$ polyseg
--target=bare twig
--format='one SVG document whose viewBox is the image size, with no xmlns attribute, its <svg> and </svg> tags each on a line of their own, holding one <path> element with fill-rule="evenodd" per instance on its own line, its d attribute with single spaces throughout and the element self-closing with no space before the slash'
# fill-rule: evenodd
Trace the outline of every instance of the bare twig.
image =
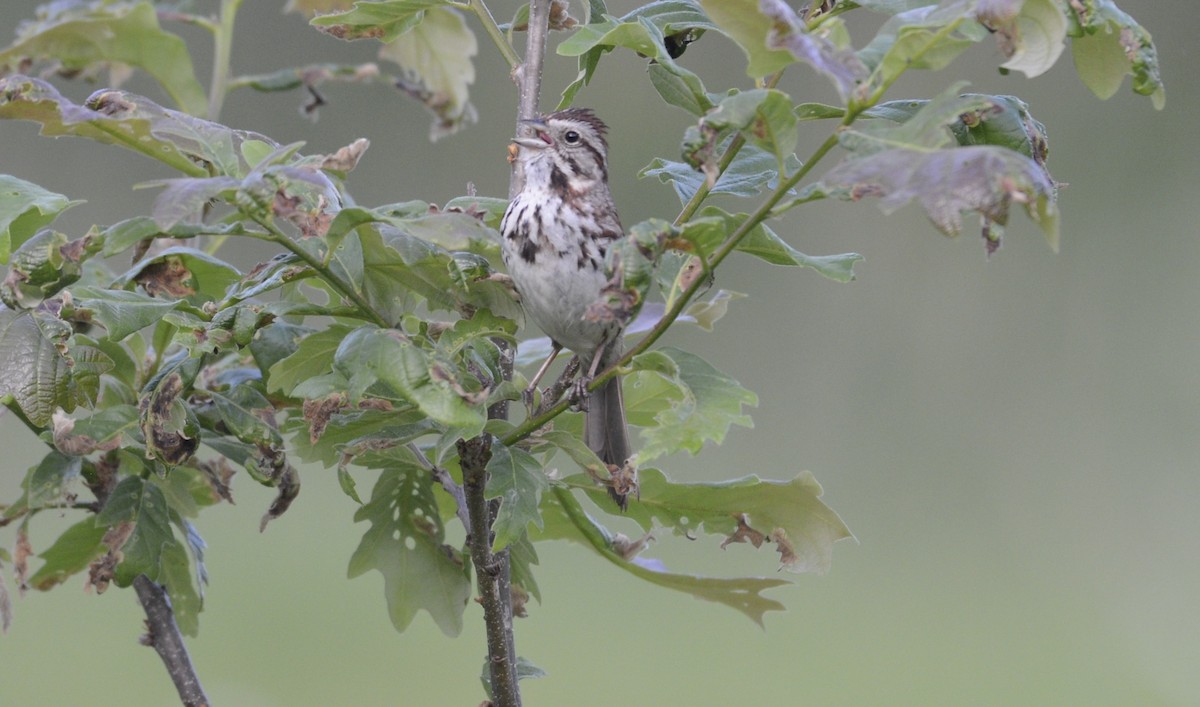
<svg viewBox="0 0 1200 707">
<path fill-rule="evenodd" d="M 190 707 L 203 707 L 210 704 L 192 664 L 175 619 L 174 613 L 165 589 L 145 575 L 138 575 L 132 582 L 146 615 L 147 634 L 142 639 L 143 643 L 154 648 L 162 660 L 180 696 L 181 704 Z"/>
<path fill-rule="evenodd" d="M 535 414 L 540 415 L 557 403 L 574 383 L 574 379 L 582 364 L 578 356 L 573 356 L 565 367 L 555 383 L 543 390 L 542 401 Z"/>
<path fill-rule="evenodd" d="M 517 134 L 524 128 L 522 121 L 531 119 L 538 115 L 543 63 L 550 11 L 550 0 L 531 0 L 527 36 L 527 45 L 524 62 L 514 70 L 513 78 L 518 88 Z M 524 175 L 519 162 L 513 161 L 514 169 L 510 180 L 509 199 L 513 198 L 524 186 Z"/>
</svg>

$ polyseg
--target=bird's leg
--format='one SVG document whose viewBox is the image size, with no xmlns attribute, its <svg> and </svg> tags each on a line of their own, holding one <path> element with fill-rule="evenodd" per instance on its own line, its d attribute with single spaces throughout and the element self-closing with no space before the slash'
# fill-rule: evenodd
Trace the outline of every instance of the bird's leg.
<svg viewBox="0 0 1200 707">
<path fill-rule="evenodd" d="M 573 404 L 580 410 L 586 412 L 587 408 L 586 402 L 588 395 L 588 387 L 595 378 L 601 362 L 608 347 L 607 344 L 602 344 L 596 351 L 586 374 L 581 376 L 572 387 L 570 398 Z"/>
<path fill-rule="evenodd" d="M 581 366 L 581 362 L 578 356 L 572 356 L 554 383 L 542 390 L 541 402 L 536 411 L 536 415 L 541 415 L 555 405 L 563 395 L 573 387 L 573 381 Z"/>
<path fill-rule="evenodd" d="M 522 398 L 528 411 L 532 414 L 533 410 L 533 404 L 537 387 L 540 381 L 545 375 L 551 365 L 563 348 L 562 345 L 552 341 L 552 350 L 547 358 L 540 367 L 529 385 L 523 393 Z"/>
</svg>

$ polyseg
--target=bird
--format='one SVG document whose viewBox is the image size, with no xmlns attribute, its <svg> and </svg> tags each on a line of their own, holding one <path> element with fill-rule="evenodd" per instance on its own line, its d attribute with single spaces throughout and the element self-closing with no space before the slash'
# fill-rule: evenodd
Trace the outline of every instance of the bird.
<svg viewBox="0 0 1200 707">
<path fill-rule="evenodd" d="M 577 356 L 584 372 L 576 391 L 584 392 L 590 380 L 621 357 L 624 322 L 615 317 L 596 317 L 594 312 L 610 279 L 606 266 L 606 254 L 625 236 L 608 185 L 606 125 L 588 108 L 570 108 L 523 121 L 527 134 L 512 138 L 517 150 L 514 159 L 523 168 L 525 183 L 509 204 L 501 222 L 501 254 L 526 314 L 552 340 L 552 352 L 529 385 L 532 392 L 557 354 L 565 347 Z M 627 508 L 628 495 L 636 490 L 636 479 L 628 464 L 631 453 L 620 378 L 614 375 L 588 395 L 581 406 L 585 409 L 584 442 L 609 469 L 608 492 L 622 510 Z"/>
</svg>

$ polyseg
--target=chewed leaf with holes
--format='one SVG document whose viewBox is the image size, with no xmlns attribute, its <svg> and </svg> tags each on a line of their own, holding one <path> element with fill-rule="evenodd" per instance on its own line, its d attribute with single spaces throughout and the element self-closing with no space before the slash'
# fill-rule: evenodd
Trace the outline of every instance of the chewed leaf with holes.
<svg viewBox="0 0 1200 707">
<path fill-rule="evenodd" d="M 810 472 L 802 472 L 789 481 L 764 480 L 754 475 L 724 482 L 682 483 L 671 481 L 658 469 L 646 468 L 640 471 L 640 499 L 630 504 L 625 514 L 649 533 L 656 527 L 670 528 L 675 534 L 691 537 L 703 533 L 726 537 L 722 547 L 730 543 L 749 542 L 757 546 L 768 544 L 779 554 L 780 566 L 790 572 L 823 574 L 830 569 L 834 542 L 853 537 L 839 515 L 820 500 L 822 489 Z M 584 477 L 574 477 L 566 483 L 577 484 L 599 503 L 607 495 Z"/>
<path fill-rule="evenodd" d="M 537 534 L 539 539 L 560 539 L 584 544 L 618 567 L 653 584 L 689 594 L 699 599 L 724 604 L 742 613 L 760 625 L 766 612 L 784 610 L 784 604 L 761 595 L 765 590 L 789 584 L 785 579 L 758 577 L 720 578 L 669 572 L 658 562 L 637 557 L 637 550 L 641 545 L 618 534 L 615 535 L 589 515 L 567 489 L 558 487 L 542 506 L 544 530 Z"/>
<path fill-rule="evenodd" d="M 382 472 L 372 492 L 370 500 L 355 513 L 355 521 L 367 521 L 371 524 L 349 562 L 348 577 L 353 578 L 376 569 L 384 576 L 384 589 L 391 620 L 397 631 L 406 629 L 420 609 L 427 611 L 446 636 L 456 636 L 462 631 L 464 611 L 471 592 L 471 586 L 461 553 L 444 543 L 444 532 L 429 475 L 418 467 L 397 465 Z"/>
</svg>

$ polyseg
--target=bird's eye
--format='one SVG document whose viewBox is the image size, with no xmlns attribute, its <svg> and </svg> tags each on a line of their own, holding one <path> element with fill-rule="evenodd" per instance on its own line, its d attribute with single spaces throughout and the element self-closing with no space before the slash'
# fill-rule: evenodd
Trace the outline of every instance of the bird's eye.
<svg viewBox="0 0 1200 707">
<path fill-rule="evenodd" d="M 577 144 L 580 140 L 580 135 L 577 131 L 569 130 L 564 135 L 564 140 L 569 144 Z"/>
</svg>

